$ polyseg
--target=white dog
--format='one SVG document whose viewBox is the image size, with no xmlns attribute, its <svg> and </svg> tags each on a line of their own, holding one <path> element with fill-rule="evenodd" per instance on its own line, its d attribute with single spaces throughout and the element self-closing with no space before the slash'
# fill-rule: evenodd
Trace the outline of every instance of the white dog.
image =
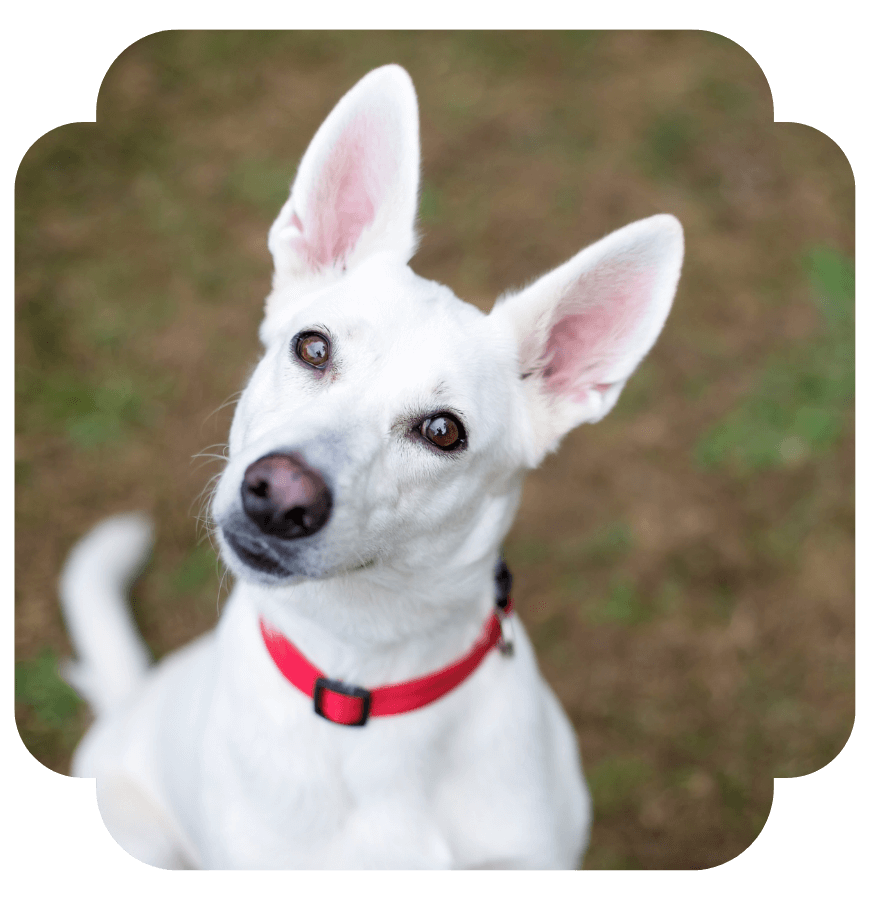
<svg viewBox="0 0 870 900">
<path fill-rule="evenodd" d="M 570 868 L 580 864 L 592 813 L 569 720 L 538 672 L 529 639 L 510 609 L 498 553 L 519 503 L 523 477 L 575 426 L 604 417 L 663 326 L 677 285 L 683 252 L 681 225 L 667 214 L 636 222 L 603 239 L 518 293 L 500 299 L 488 316 L 410 270 L 419 175 L 418 121 L 415 91 L 405 70 L 388 65 L 368 74 L 344 97 L 319 129 L 300 165 L 291 194 L 268 235 L 276 273 L 259 334 L 266 349 L 238 404 L 211 512 L 222 555 L 238 580 L 217 628 L 152 668 L 124 603 L 125 585 L 147 554 L 151 527 L 136 515 L 111 519 L 75 548 L 61 580 L 64 609 L 79 658 L 68 674 L 98 714 L 74 758 L 73 774 L 96 777 L 98 803 L 109 832 L 132 855 L 155 866 L 223 868 Z"/>
</svg>

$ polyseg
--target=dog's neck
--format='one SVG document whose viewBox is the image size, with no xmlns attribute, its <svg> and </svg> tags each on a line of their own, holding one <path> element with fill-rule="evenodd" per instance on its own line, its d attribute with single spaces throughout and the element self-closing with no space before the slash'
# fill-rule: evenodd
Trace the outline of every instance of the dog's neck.
<svg viewBox="0 0 870 900">
<path fill-rule="evenodd" d="M 236 589 L 239 599 L 286 637 L 327 676 L 369 686 L 407 679 L 448 664 L 471 647 L 493 609 L 495 594 L 494 573 L 499 554 L 495 546 L 471 562 L 416 567 L 409 571 L 397 571 L 391 566 L 377 566 L 328 579 L 302 582 L 286 588 L 269 588 L 242 582 Z"/>
</svg>

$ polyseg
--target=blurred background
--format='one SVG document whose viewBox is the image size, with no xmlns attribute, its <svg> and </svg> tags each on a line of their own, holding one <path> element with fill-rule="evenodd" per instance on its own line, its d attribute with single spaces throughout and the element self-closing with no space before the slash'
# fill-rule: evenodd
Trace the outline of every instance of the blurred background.
<svg viewBox="0 0 870 900">
<path fill-rule="evenodd" d="M 826 136 L 806 126 L 774 122 L 766 77 L 747 53 L 729 40 L 704 32 L 274 32 L 169 32 L 149 36 L 122 53 L 104 79 L 96 124 L 69 124 L 42 137 L 24 157 L 17 179 L 16 715 L 21 736 L 36 759 L 62 773 L 88 721 L 87 710 L 56 676 L 57 661 L 71 652 L 55 597 L 58 572 L 74 540 L 106 514 L 149 509 L 159 530 L 153 561 L 134 589 L 135 614 L 157 658 L 213 625 L 228 591 L 197 515 L 214 464 L 193 455 L 225 441 L 237 392 L 258 355 L 256 332 L 271 273 L 265 238 L 307 143 L 336 100 L 371 68 L 394 61 L 408 68 L 419 93 L 423 166 L 418 271 L 486 310 L 502 291 L 529 281 L 611 230 L 659 211 L 676 214 L 686 229 L 686 264 L 672 315 L 657 345 L 603 423 L 578 429 L 530 478 L 505 554 L 515 576 L 514 599 L 539 651 L 541 666 L 576 726 L 596 809 L 587 868 L 703 868 L 723 863 L 746 849 L 762 829 L 771 805 L 774 777 L 804 776 L 831 761 L 849 737 L 854 699 L 854 181 L 846 157 Z"/>
</svg>

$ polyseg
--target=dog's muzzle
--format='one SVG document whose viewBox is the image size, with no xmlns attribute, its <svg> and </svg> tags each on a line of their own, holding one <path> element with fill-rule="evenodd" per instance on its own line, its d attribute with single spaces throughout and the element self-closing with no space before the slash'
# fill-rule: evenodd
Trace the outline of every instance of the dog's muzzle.
<svg viewBox="0 0 870 900">
<path fill-rule="evenodd" d="M 322 577 L 323 571 L 317 560 L 317 548 L 303 539 L 320 533 L 329 521 L 333 505 L 333 493 L 322 473 L 304 461 L 300 453 L 275 451 L 261 457 L 247 467 L 241 480 L 240 492 L 241 510 L 237 507 L 217 517 L 221 534 L 231 555 L 227 558 L 232 568 L 234 559 L 241 563 L 246 576 L 269 583 L 293 577 Z"/>
</svg>

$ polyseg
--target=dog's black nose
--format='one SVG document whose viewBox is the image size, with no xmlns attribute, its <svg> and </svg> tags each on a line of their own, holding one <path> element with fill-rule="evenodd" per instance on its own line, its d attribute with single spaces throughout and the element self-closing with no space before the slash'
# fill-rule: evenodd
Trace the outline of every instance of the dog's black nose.
<svg viewBox="0 0 870 900">
<path fill-rule="evenodd" d="M 243 507 L 247 515 L 263 533 L 285 539 L 291 539 L 311 535 L 321 529 L 328 520 L 332 504 L 331 494 L 321 474 L 308 466 L 297 456 L 285 454 L 270 454 L 256 461 L 247 468 L 241 489 Z"/>
</svg>

